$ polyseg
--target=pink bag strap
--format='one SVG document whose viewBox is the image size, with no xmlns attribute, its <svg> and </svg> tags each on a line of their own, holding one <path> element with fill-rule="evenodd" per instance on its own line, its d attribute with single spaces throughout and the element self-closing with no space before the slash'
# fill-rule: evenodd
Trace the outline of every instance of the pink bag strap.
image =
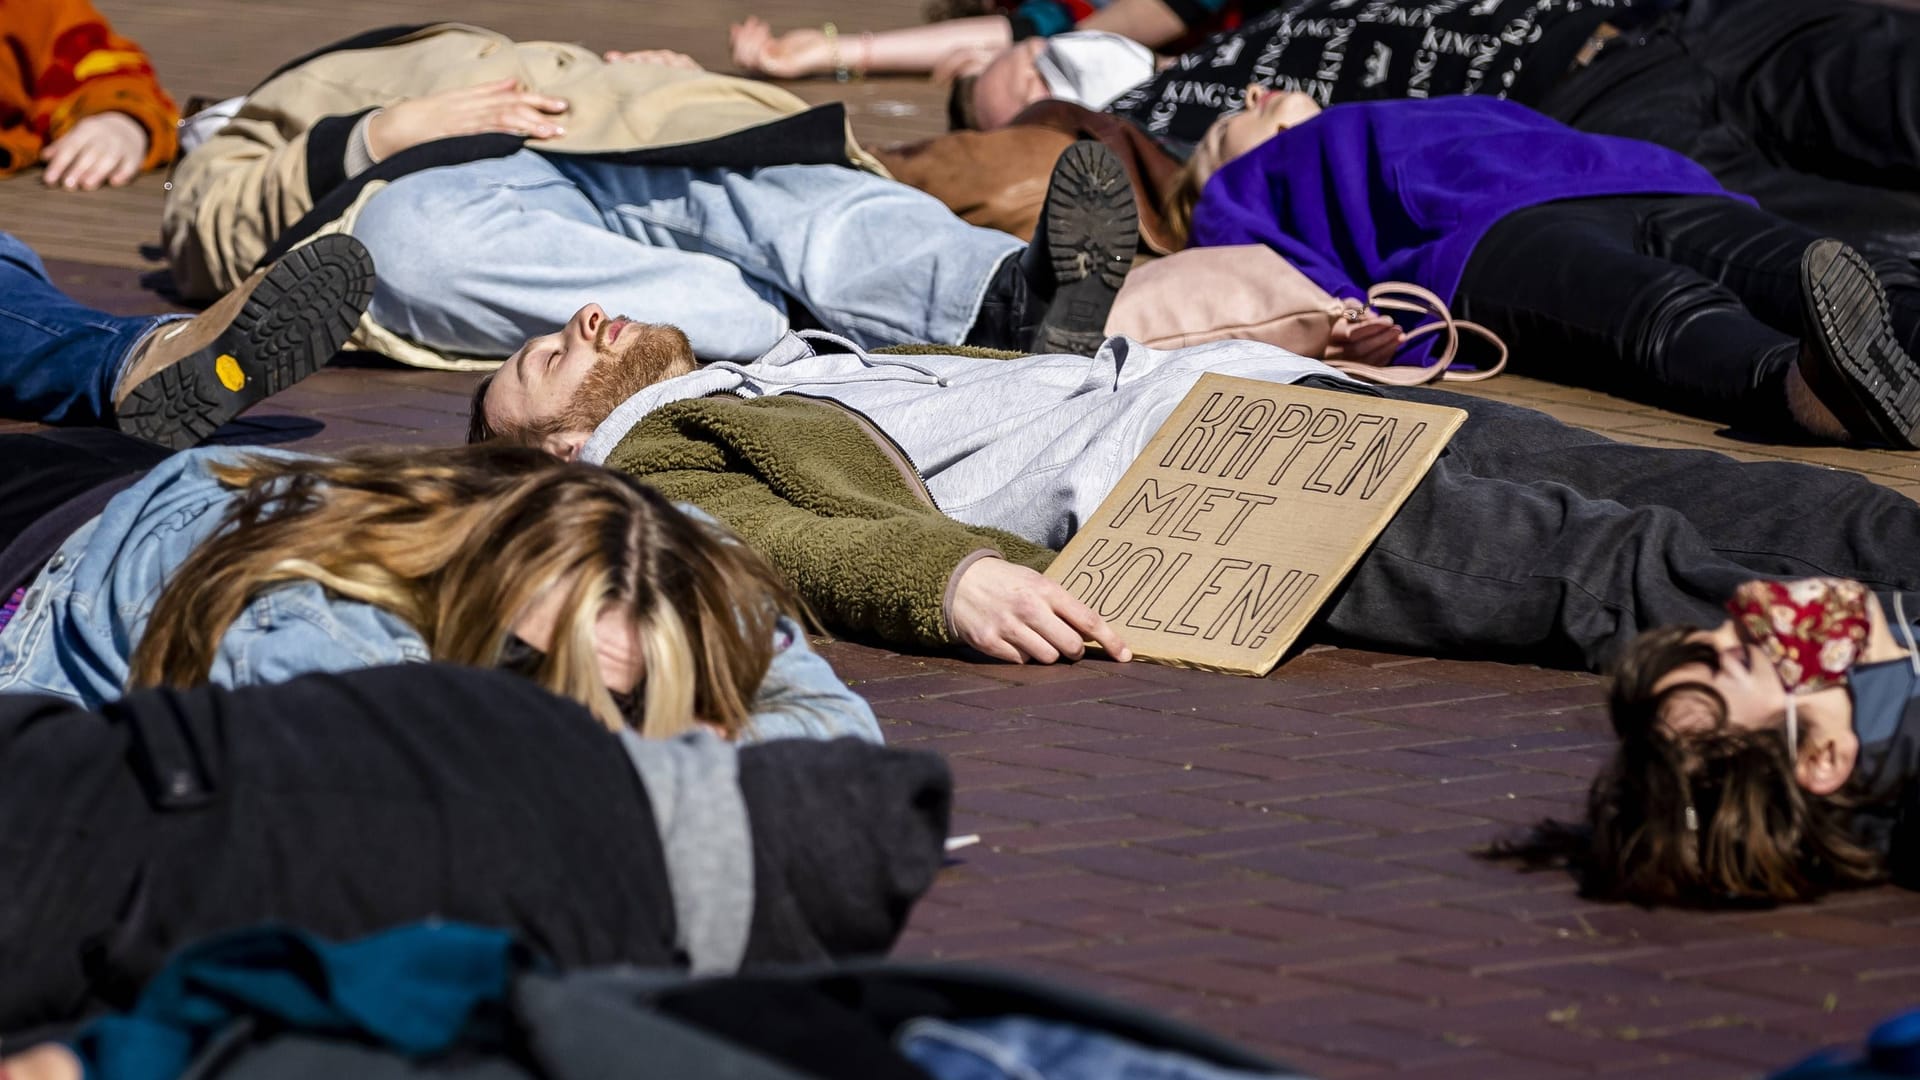
<svg viewBox="0 0 1920 1080">
<path fill-rule="evenodd" d="M 1445 342 L 1438 357 L 1426 365 L 1375 365 L 1352 361 L 1328 361 L 1336 369 L 1366 381 L 1389 385 L 1418 385 L 1438 380 L 1459 381 L 1481 381 L 1503 372 L 1508 358 L 1508 348 L 1498 336 L 1480 324 L 1454 318 L 1443 301 L 1431 291 L 1411 283 L 1390 281 L 1374 285 L 1368 292 L 1368 306 L 1378 311 L 1410 312 L 1418 314 L 1425 320 L 1407 333 L 1406 342 L 1431 334 L 1445 334 Z M 1497 351 L 1497 358 L 1487 368 L 1471 371 L 1451 371 L 1450 367 L 1458 350 L 1460 331 L 1476 334 L 1491 344 Z"/>
</svg>

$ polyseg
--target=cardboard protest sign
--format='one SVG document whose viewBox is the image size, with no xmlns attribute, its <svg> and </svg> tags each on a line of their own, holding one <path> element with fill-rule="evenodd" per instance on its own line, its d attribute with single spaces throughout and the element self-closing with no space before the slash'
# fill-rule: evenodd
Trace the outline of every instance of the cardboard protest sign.
<svg viewBox="0 0 1920 1080">
<path fill-rule="evenodd" d="M 1456 409 L 1209 374 L 1185 397 L 1094 515 L 1050 565 L 1047 575 L 1098 613 L 1122 635 L 1138 659 L 1257 676 L 1269 672 L 1423 477 L 1467 414 Z"/>
</svg>

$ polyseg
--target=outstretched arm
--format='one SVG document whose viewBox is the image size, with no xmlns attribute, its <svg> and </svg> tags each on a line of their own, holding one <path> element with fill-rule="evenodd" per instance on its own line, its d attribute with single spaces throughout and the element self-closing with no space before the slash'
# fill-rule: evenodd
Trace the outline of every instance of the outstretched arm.
<svg viewBox="0 0 1920 1080">
<path fill-rule="evenodd" d="M 796 78 L 831 74 L 840 69 L 859 74 L 905 74 L 933 72 L 955 55 L 992 54 L 1012 43 L 1010 23 L 1004 16 L 994 15 L 953 20 L 900 30 L 867 33 L 836 30 L 831 36 L 822 28 L 800 28 L 776 36 L 765 21 L 754 16 L 730 27 L 729 37 L 733 60 L 742 71 L 778 78 Z"/>
<path fill-rule="evenodd" d="M 1162 0 L 1114 0 L 1105 7 L 1095 11 L 1076 24 L 1075 30 L 1104 31 L 1126 37 L 1152 48 L 1173 42 L 1188 30 L 1188 19 Z"/>
<path fill-rule="evenodd" d="M 693 504 L 720 520 L 778 567 L 814 614 L 830 627 L 872 635 L 897 645 L 948 646 L 956 640 L 945 614 L 945 598 L 954 568 L 978 553 L 996 553 L 989 540 L 931 510 L 919 514 L 906 507 L 884 517 L 850 517 L 816 513 L 787 501 L 760 478 L 743 472 L 682 469 L 641 474 L 637 477 L 673 500 Z"/>
</svg>

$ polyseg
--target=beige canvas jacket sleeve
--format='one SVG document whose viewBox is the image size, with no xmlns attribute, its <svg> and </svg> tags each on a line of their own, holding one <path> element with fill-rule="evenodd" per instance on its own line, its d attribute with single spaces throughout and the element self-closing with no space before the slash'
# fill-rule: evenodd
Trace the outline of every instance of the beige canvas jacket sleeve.
<svg viewBox="0 0 1920 1080">
<path fill-rule="evenodd" d="M 514 75 L 530 88 L 569 101 L 565 136 L 539 145 L 560 152 L 596 153 L 696 143 L 796 114 L 809 106 L 791 93 L 763 82 L 637 63 L 609 63 L 580 46 L 547 42 L 519 43 L 487 29 L 442 23 L 370 48 L 328 52 L 271 78 L 252 93 L 230 123 L 181 161 L 163 211 L 163 234 L 177 288 L 188 298 L 213 299 L 239 284 L 286 229 L 303 219 L 315 204 L 308 177 L 308 136 L 315 122 Z M 420 366 L 463 369 L 495 367 L 499 360 L 446 356 L 421 348 L 364 318 L 349 347 L 371 349 Z M 318 234 L 351 231 L 358 209 L 383 186 L 375 182 Z M 847 151 L 853 163 L 884 175 L 884 169 L 858 146 L 848 131 Z"/>
</svg>

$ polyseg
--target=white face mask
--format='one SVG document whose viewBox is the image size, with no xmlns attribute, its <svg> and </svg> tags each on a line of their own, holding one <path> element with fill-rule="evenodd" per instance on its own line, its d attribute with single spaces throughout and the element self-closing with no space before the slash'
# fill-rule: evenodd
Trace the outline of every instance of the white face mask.
<svg viewBox="0 0 1920 1080">
<path fill-rule="evenodd" d="M 1069 101 L 1092 110 L 1101 110 L 1123 93 L 1154 75 L 1154 54 L 1145 46 L 1115 34 L 1093 31 L 1075 31 L 1051 36 L 1035 58 L 1035 65 L 1052 98 Z"/>
</svg>

